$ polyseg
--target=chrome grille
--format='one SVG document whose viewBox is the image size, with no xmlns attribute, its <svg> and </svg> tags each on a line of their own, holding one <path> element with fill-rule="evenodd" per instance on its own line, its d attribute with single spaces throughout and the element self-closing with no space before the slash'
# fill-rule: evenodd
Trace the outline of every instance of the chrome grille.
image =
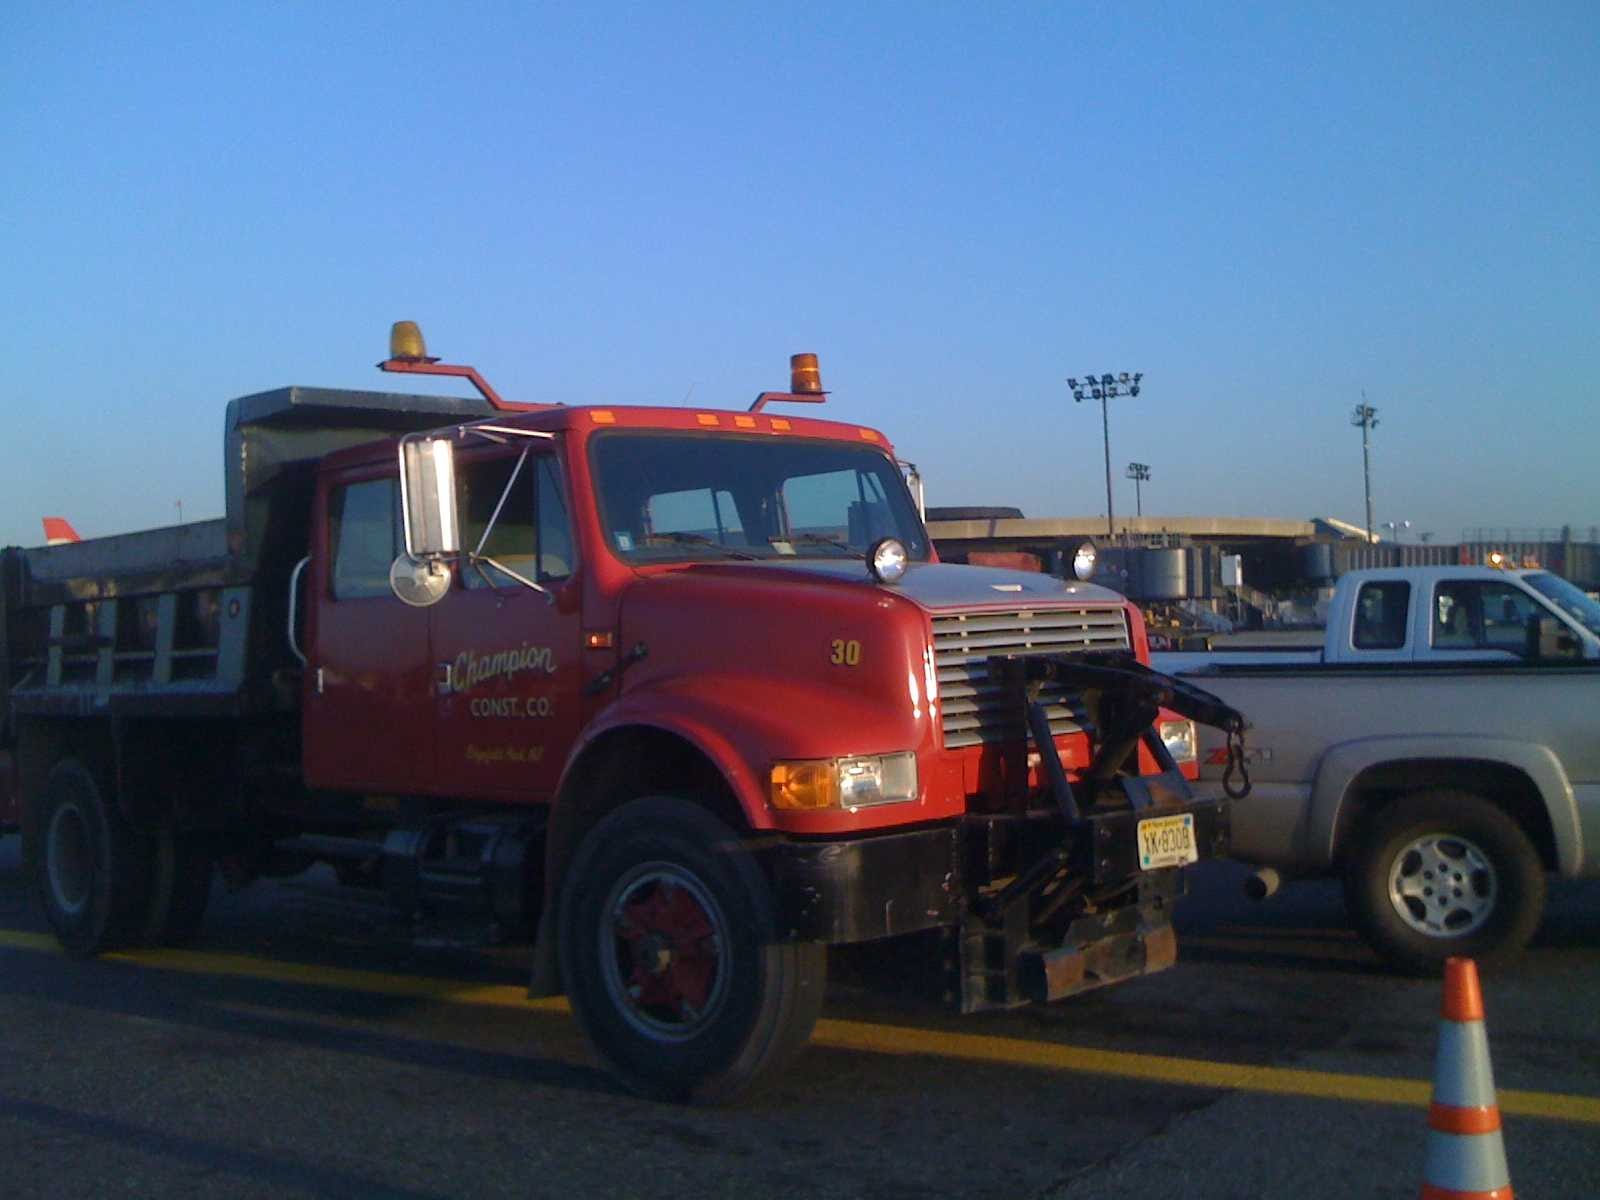
<svg viewBox="0 0 1600 1200">
<path fill-rule="evenodd" d="M 1024 734 L 1023 717 L 988 679 L 985 660 L 991 655 L 1054 653 L 1130 649 L 1130 639 L 1123 609 L 1074 607 L 1002 612 L 974 612 L 933 617 L 934 649 L 945 746 L 950 749 L 992 741 L 1020 739 Z M 1053 734 L 1059 735 L 1092 728 L 1078 694 L 1049 685 L 1041 693 Z"/>
</svg>

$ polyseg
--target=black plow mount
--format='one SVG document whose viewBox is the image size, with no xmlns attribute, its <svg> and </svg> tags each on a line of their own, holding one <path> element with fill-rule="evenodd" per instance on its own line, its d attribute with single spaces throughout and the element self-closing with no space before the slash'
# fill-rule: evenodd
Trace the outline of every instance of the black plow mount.
<svg viewBox="0 0 1600 1200">
<path fill-rule="evenodd" d="M 1010 691 L 1025 712 L 1029 736 L 1040 757 L 1054 800 L 1068 822 L 1077 822 L 1081 816 L 1078 801 L 1063 769 L 1040 693 L 1049 684 L 1081 692 L 1098 713 L 1096 755 L 1084 775 L 1092 805 L 1099 791 L 1116 780 L 1142 740 L 1165 774 L 1177 775 L 1178 768 L 1155 726 L 1162 707 L 1198 722 L 1223 730 L 1238 755 L 1230 754 L 1228 794 L 1237 799 L 1249 794 L 1248 776 L 1239 791 L 1230 785 L 1236 765 L 1242 774 L 1242 735 L 1248 724 L 1243 715 L 1213 694 L 1177 678 L 1151 669 L 1127 653 L 1099 653 L 988 657 L 986 666 L 989 679 Z"/>
<path fill-rule="evenodd" d="M 1230 783 L 1237 765 L 1242 776 L 1243 716 L 1218 698 L 1192 685 L 1148 668 L 1130 654 L 1101 653 L 988 657 L 987 674 L 1022 714 L 1060 823 L 1011 840 L 1016 815 L 971 814 L 968 835 L 985 851 L 973 876 L 979 891 L 961 920 L 951 967 L 957 971 L 961 1010 L 967 1012 L 1051 1001 L 1173 965 L 1177 952 L 1170 910 L 1182 887 L 1177 871 L 1144 869 L 1140 856 L 1140 822 L 1181 814 L 1192 817 L 1195 841 L 1207 857 L 1226 853 L 1228 837 L 1226 805 L 1195 796 L 1155 727 L 1162 708 L 1226 731 L 1230 750 L 1229 795 L 1245 794 Z M 1069 781 L 1051 730 L 1043 694 L 1046 689 L 1076 692 L 1090 715 L 1093 758 L 1076 785 Z M 1140 776 L 1136 754 L 1142 741 L 1161 770 Z"/>
</svg>

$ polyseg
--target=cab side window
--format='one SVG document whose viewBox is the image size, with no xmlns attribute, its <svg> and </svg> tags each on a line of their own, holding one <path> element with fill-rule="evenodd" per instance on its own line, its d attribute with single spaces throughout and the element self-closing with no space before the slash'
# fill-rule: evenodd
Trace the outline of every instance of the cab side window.
<svg viewBox="0 0 1600 1200">
<path fill-rule="evenodd" d="M 1523 654 L 1528 648 L 1528 621 L 1544 612 L 1531 598 L 1518 589 L 1501 583 L 1481 584 L 1481 594 L 1485 648 Z"/>
<path fill-rule="evenodd" d="M 390 596 L 389 570 L 400 549 L 398 519 L 397 481 L 386 479 L 348 484 L 334 489 L 329 493 L 329 543 L 332 565 L 332 594 L 337 600 Z"/>
<path fill-rule="evenodd" d="M 1433 643 L 1435 647 L 1498 650 L 1521 654 L 1526 650 L 1528 619 L 1539 614 L 1535 603 L 1518 589 L 1500 582 L 1461 581 L 1440 584 L 1436 590 L 1433 609 Z"/>
<path fill-rule="evenodd" d="M 521 587 L 517 576 L 536 582 L 558 581 L 571 575 L 573 552 L 571 531 L 557 462 L 553 454 L 501 455 L 462 464 L 457 470 L 458 508 L 463 555 L 460 573 L 468 589 Z"/>
<path fill-rule="evenodd" d="M 1364 584 L 1357 595 L 1352 644 L 1359 650 L 1401 649 L 1406 643 L 1406 623 L 1409 601 L 1410 583 L 1403 581 L 1378 581 Z"/>
</svg>

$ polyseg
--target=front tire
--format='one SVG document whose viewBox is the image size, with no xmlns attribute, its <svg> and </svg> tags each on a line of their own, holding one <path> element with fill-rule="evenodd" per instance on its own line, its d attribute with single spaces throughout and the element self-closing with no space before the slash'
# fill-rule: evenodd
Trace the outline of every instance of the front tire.
<svg viewBox="0 0 1600 1200">
<path fill-rule="evenodd" d="M 48 776 L 38 823 L 39 846 L 35 857 L 34 887 L 47 919 L 62 946 L 71 954 L 85 957 L 139 941 L 149 896 L 150 850 L 146 839 L 132 828 L 85 763 L 69 757 L 58 762 Z"/>
<path fill-rule="evenodd" d="M 560 901 L 560 951 L 565 987 L 580 1026 L 606 1064 L 631 1090 L 651 1098 L 712 1104 L 726 1100 L 782 1066 L 808 1039 L 821 1007 L 826 973 L 825 946 L 775 942 L 769 884 L 734 832 L 706 810 L 681 798 L 653 797 L 630 802 L 600 822 L 585 838 L 566 873 Z"/>
<path fill-rule="evenodd" d="M 1503 811 L 1476 794 L 1452 789 L 1433 789 L 1405 796 L 1377 814 L 1359 836 L 1345 871 L 1346 898 L 1357 927 L 1372 947 L 1398 968 L 1416 975 L 1436 975 L 1448 956 L 1472 957 L 1488 968 L 1514 957 L 1531 937 L 1543 914 L 1547 879 L 1537 851 L 1523 829 Z"/>
</svg>

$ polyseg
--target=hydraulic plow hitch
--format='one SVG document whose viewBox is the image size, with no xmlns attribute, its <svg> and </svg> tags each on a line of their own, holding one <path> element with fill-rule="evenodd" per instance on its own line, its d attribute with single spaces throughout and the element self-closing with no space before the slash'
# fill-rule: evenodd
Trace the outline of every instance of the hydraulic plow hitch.
<svg viewBox="0 0 1600 1200">
<path fill-rule="evenodd" d="M 1187 682 L 1154 670 L 1127 654 L 1090 653 L 991 657 L 986 661 L 989 678 L 1011 691 L 1023 708 L 1028 730 L 1058 807 L 1069 821 L 1080 820 L 1079 806 L 1056 749 L 1040 693 L 1045 684 L 1054 684 L 1096 697 L 1096 755 L 1083 776 L 1093 794 L 1114 781 L 1142 740 L 1165 773 L 1177 774 L 1177 767 L 1154 725 L 1162 707 L 1203 724 L 1224 730 L 1229 742 L 1229 766 L 1223 782 L 1229 796 L 1238 800 L 1249 793 L 1249 780 L 1243 764 L 1243 734 L 1248 725 L 1243 715 L 1214 695 Z M 1237 789 L 1231 781 L 1236 771 L 1243 783 Z"/>
</svg>

